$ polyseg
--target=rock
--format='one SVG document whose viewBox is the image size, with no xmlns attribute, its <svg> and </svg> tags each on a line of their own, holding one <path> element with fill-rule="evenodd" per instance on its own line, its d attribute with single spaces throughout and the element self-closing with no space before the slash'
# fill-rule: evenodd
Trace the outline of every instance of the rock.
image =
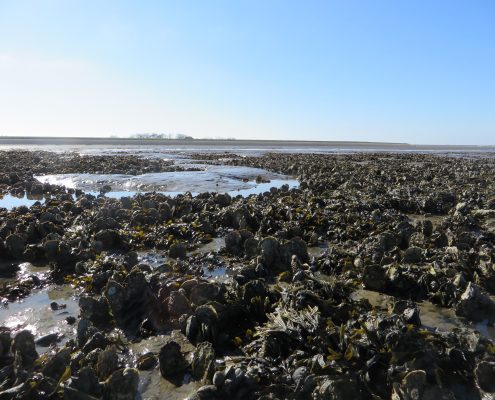
<svg viewBox="0 0 495 400">
<path fill-rule="evenodd" d="M 42 371 L 43 375 L 47 376 L 56 381 L 59 381 L 65 372 L 68 367 L 71 360 L 71 352 L 70 348 L 63 348 L 46 362 L 44 366 Z"/>
<path fill-rule="evenodd" d="M 131 269 L 133 269 L 131 268 L 138 264 L 138 256 L 137 252 L 133 251 L 129 251 L 131 252 L 127 252 L 124 257 L 124 262 L 129 271 Z"/>
<path fill-rule="evenodd" d="M 65 384 L 63 386 L 63 399 L 66 400 L 96 400 L 99 398 L 87 394 L 80 391 L 69 386 Z M 69 382 L 70 384 L 70 379 Z"/>
<path fill-rule="evenodd" d="M 180 291 L 171 291 L 168 301 L 168 310 L 170 315 L 177 318 L 184 314 L 188 315 L 192 314 L 192 309 L 189 301 L 185 295 Z"/>
<path fill-rule="evenodd" d="M 422 400 L 426 381 L 426 375 L 425 371 L 421 370 L 410 371 L 403 379 L 400 389 L 405 399 L 418 400 Z"/>
<path fill-rule="evenodd" d="M 242 236 L 240 232 L 236 230 L 227 233 L 225 237 L 225 248 L 227 252 L 235 256 L 238 256 L 242 254 L 243 250 L 243 240 Z"/>
<path fill-rule="evenodd" d="M 188 400 L 219 400 L 225 397 L 222 397 L 218 390 L 216 386 L 212 385 L 206 385 L 199 388 L 196 393 L 189 397 L 188 396 Z"/>
<path fill-rule="evenodd" d="M 180 345 L 174 341 L 170 341 L 161 348 L 158 356 L 160 372 L 163 377 L 168 380 L 174 380 L 179 377 L 182 377 L 188 365 L 188 364 L 181 352 Z"/>
<path fill-rule="evenodd" d="M 257 254 L 259 242 L 257 239 L 253 238 L 247 238 L 245 242 L 244 243 L 244 252 L 246 256 L 246 257 L 251 258 L 255 257 Z"/>
<path fill-rule="evenodd" d="M 104 398 L 110 400 L 135 400 L 138 391 L 139 381 L 139 373 L 136 369 L 130 368 L 126 368 L 115 371 L 105 383 L 105 387 L 104 388 L 105 394 Z"/>
<path fill-rule="evenodd" d="M 390 251 L 399 244 L 399 239 L 397 235 L 392 232 L 388 231 L 387 231 L 383 233 L 378 237 L 378 247 L 382 252 L 386 252 Z"/>
<path fill-rule="evenodd" d="M 35 344 L 42 347 L 47 347 L 51 345 L 53 343 L 55 343 L 61 340 L 58 333 L 52 333 L 43 336 L 37 339 L 36 338 Z"/>
<path fill-rule="evenodd" d="M 104 349 L 110 344 L 109 340 L 105 337 L 105 335 L 100 332 L 96 332 L 89 338 L 82 348 L 83 352 L 87 353 L 95 349 Z"/>
<path fill-rule="evenodd" d="M 217 193 L 215 196 L 215 202 L 221 206 L 224 207 L 230 205 L 232 200 L 230 195 L 227 193 Z"/>
<path fill-rule="evenodd" d="M 186 258 L 187 252 L 187 250 L 185 244 L 181 243 L 175 243 L 170 246 L 169 252 L 169 256 L 172 258 L 177 259 L 182 259 Z"/>
<path fill-rule="evenodd" d="M 495 310 L 495 302 L 479 287 L 471 282 L 470 281 L 455 308 L 456 315 L 461 316 L 473 321 L 481 321 L 488 315 L 492 315 Z"/>
<path fill-rule="evenodd" d="M 214 375 L 212 381 L 212 382 L 217 388 L 221 388 L 226 378 L 225 373 L 222 371 L 216 371 Z"/>
<path fill-rule="evenodd" d="M 120 201 L 122 208 L 127 209 L 131 209 L 132 207 L 132 201 L 131 197 L 122 197 L 120 200 Z"/>
<path fill-rule="evenodd" d="M 106 380 L 118 367 L 118 357 L 116 347 L 112 345 L 108 347 L 98 355 L 98 359 L 96 368 L 100 381 Z"/>
<path fill-rule="evenodd" d="M 146 313 L 145 309 L 149 299 L 147 296 L 150 290 L 144 274 L 138 266 L 135 266 L 128 275 L 126 280 L 117 282 L 115 279 L 109 279 L 104 290 L 104 295 L 117 325 L 122 328 L 131 331 L 137 329 L 142 322 Z"/>
<path fill-rule="evenodd" d="M 483 391 L 492 393 L 495 392 L 495 362 L 483 361 L 476 366 L 475 373 L 476 380 L 478 384 Z"/>
<path fill-rule="evenodd" d="M 26 240 L 22 237 L 16 234 L 12 234 L 7 237 L 5 242 L 7 248 L 12 256 L 12 257 L 17 258 L 21 258 L 24 251 L 25 250 Z"/>
<path fill-rule="evenodd" d="M 89 320 L 97 326 L 107 326 L 111 321 L 111 317 L 109 312 L 108 303 L 102 298 L 98 299 L 88 296 L 84 295 L 80 297 L 79 302 L 80 312 L 81 318 Z"/>
<path fill-rule="evenodd" d="M 55 311 L 59 310 L 64 309 L 67 307 L 66 304 L 59 304 L 56 302 L 51 302 L 50 305 L 51 310 Z"/>
<path fill-rule="evenodd" d="M 273 237 L 267 237 L 259 242 L 258 251 L 260 255 L 262 264 L 270 269 L 274 268 L 276 264 L 280 259 L 280 246 L 278 241 Z"/>
<path fill-rule="evenodd" d="M 91 322 L 91 321 L 85 318 L 80 318 L 79 323 L 78 321 L 76 332 L 77 342 L 79 346 L 83 346 L 89 338 L 93 335 L 98 332 L 98 331 Z"/>
<path fill-rule="evenodd" d="M 47 240 L 44 244 L 43 246 L 45 253 L 46 258 L 50 261 L 55 261 L 57 257 L 58 254 L 59 242 L 58 240 Z"/>
<path fill-rule="evenodd" d="M 309 261 L 309 256 L 307 250 L 307 245 L 300 237 L 295 237 L 287 241 L 283 241 L 280 247 L 280 261 L 283 265 L 283 268 L 286 269 L 290 268 L 293 257 L 296 256 L 300 262 L 305 263 Z"/>
<path fill-rule="evenodd" d="M 189 298 L 192 303 L 197 306 L 207 303 L 209 301 L 217 299 L 221 292 L 221 289 L 219 285 L 215 283 L 201 282 L 200 283 L 191 288 Z"/>
<path fill-rule="evenodd" d="M 300 386 L 306 377 L 308 373 L 308 371 L 307 367 L 303 366 L 298 368 L 293 372 L 292 377 L 292 379 L 296 385 L 296 387 Z"/>
<path fill-rule="evenodd" d="M 151 369 L 156 365 L 157 361 L 158 361 L 156 357 L 152 352 L 149 352 L 139 356 L 137 360 L 137 369 L 140 370 L 147 370 Z"/>
<path fill-rule="evenodd" d="M 433 225 L 432 221 L 428 220 L 424 220 L 421 224 L 421 231 L 426 237 L 430 237 L 432 235 L 433 231 Z"/>
<path fill-rule="evenodd" d="M 16 334 L 14 338 L 12 346 L 12 350 L 16 357 L 16 360 L 19 356 L 22 367 L 27 369 L 31 367 L 36 359 L 39 357 L 35 347 L 35 343 L 33 334 L 27 330 L 23 330 Z"/>
<path fill-rule="evenodd" d="M 263 281 L 259 279 L 255 279 L 257 280 L 252 280 L 243 285 L 241 289 L 241 297 L 245 304 L 250 304 L 252 299 L 259 296 L 262 300 L 266 297 L 267 293 L 265 285 Z"/>
<path fill-rule="evenodd" d="M 187 320 L 185 334 L 188 339 L 195 342 L 199 331 L 199 324 L 195 315 L 191 315 Z"/>
<path fill-rule="evenodd" d="M 422 259 L 422 249 L 417 247 L 409 247 L 409 248 L 405 250 L 402 260 L 403 263 L 410 264 L 414 264 L 419 263 Z"/>
<path fill-rule="evenodd" d="M 19 266 L 15 263 L 1 263 L 0 266 L 0 276 L 3 277 L 15 277 L 16 274 L 19 269 Z"/>
<path fill-rule="evenodd" d="M 95 240 L 101 242 L 102 246 L 104 250 L 108 250 L 120 246 L 121 240 L 119 233 L 115 230 L 111 229 L 103 229 L 95 234 Z"/>
<path fill-rule="evenodd" d="M 65 243 L 58 240 L 47 240 L 43 246 L 46 257 L 48 261 L 56 262 L 58 264 L 62 265 L 66 265 L 70 264 L 74 261 L 71 252 L 71 248 Z"/>
<path fill-rule="evenodd" d="M 443 232 L 437 234 L 434 234 L 432 237 L 434 245 L 438 248 L 446 247 L 448 244 L 448 239 L 447 235 Z"/>
<path fill-rule="evenodd" d="M 319 395 L 318 399 L 346 400 L 353 399 L 358 399 L 362 398 L 360 389 L 356 379 L 353 377 L 345 376 L 327 379 L 320 385 L 318 393 Z"/>
<path fill-rule="evenodd" d="M 403 315 L 402 316 L 407 324 L 412 324 L 417 326 L 421 326 L 420 313 L 419 309 L 416 303 L 412 301 L 406 300 L 399 300 L 394 302 L 391 310 L 393 314 Z"/>
<path fill-rule="evenodd" d="M 70 381 L 65 385 L 64 392 L 69 387 L 78 393 L 71 392 L 69 396 L 64 396 L 64 398 L 84 399 L 85 397 L 80 393 L 96 398 L 100 397 L 101 392 L 102 388 L 94 371 L 91 367 L 87 366 L 81 368 L 78 372 L 76 376 L 71 377 Z M 78 398 L 73 396 L 78 395 Z"/>
<path fill-rule="evenodd" d="M 10 333 L 10 329 L 5 327 L 0 327 L 0 357 L 5 355 L 6 354 L 7 354 L 10 349 L 12 341 Z"/>
<path fill-rule="evenodd" d="M 381 291 L 385 287 L 386 279 L 386 271 L 380 265 L 374 264 L 364 265 L 362 280 L 364 285 L 366 289 L 376 291 Z"/>
<path fill-rule="evenodd" d="M 196 351 L 194 353 L 194 357 L 192 363 L 192 375 L 195 380 L 201 381 L 204 383 L 211 383 L 212 378 L 214 373 L 214 368 L 215 356 L 212 344 L 208 342 L 203 342 L 198 344 Z"/>
<path fill-rule="evenodd" d="M 103 185 L 100 189 L 100 193 L 104 194 L 112 191 L 112 187 L 109 185 Z"/>
<path fill-rule="evenodd" d="M 185 291 L 187 296 L 189 296 L 191 292 L 192 288 L 193 288 L 199 284 L 197 283 L 199 283 L 197 279 L 188 279 L 183 282 L 180 287 L 182 289 Z"/>
<path fill-rule="evenodd" d="M 115 319 L 115 320 L 120 322 L 124 316 L 125 311 L 125 303 L 127 299 L 126 288 L 123 284 L 116 281 L 112 279 L 109 279 L 104 290 L 104 296 Z"/>
<path fill-rule="evenodd" d="M 195 311 L 195 315 L 197 323 L 198 331 L 201 333 L 200 340 L 205 340 L 209 341 L 214 342 L 217 336 L 218 332 L 218 315 L 216 309 L 212 305 L 208 304 L 209 305 L 202 305 L 197 307 Z"/>
<path fill-rule="evenodd" d="M 414 232 L 409 239 L 409 245 L 412 247 L 416 247 L 423 248 L 427 247 L 427 240 L 424 234 L 420 232 Z"/>
</svg>

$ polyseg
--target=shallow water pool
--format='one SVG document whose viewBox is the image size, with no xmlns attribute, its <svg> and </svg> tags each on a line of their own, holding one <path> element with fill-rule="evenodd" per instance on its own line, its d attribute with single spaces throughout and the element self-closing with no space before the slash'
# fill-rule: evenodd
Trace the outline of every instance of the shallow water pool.
<svg viewBox="0 0 495 400">
<path fill-rule="evenodd" d="M 35 291 L 31 295 L 20 301 L 6 304 L 0 306 L 0 320 L 2 325 L 12 329 L 15 333 L 25 329 L 31 331 L 36 339 L 51 333 L 58 333 L 64 336 L 59 345 L 63 345 L 67 340 L 75 337 L 75 331 L 76 325 L 70 325 L 65 321 L 68 316 L 78 317 L 79 311 L 78 301 L 73 289 L 70 285 L 58 285 Z M 53 311 L 49 305 L 54 301 L 58 303 L 67 305 L 64 309 Z M 46 352 L 48 348 L 46 347 L 37 346 L 37 350 L 40 354 Z"/>
<path fill-rule="evenodd" d="M 482 335 L 487 338 L 495 341 L 495 327 L 492 325 L 493 321 L 484 321 L 472 323 L 456 315 L 454 310 L 450 308 L 444 308 L 427 301 L 417 303 L 419 309 L 422 326 L 428 329 L 443 331 L 449 331 L 455 328 L 464 327 L 476 330 Z M 373 307 L 377 307 L 381 309 L 387 309 L 389 303 L 394 300 L 394 297 L 381 293 L 363 289 L 358 289 L 351 296 L 356 300 L 367 299 Z"/>
<path fill-rule="evenodd" d="M 184 190 L 144 190 L 139 189 L 133 190 L 115 190 L 105 193 L 105 197 L 119 199 L 123 197 L 131 197 L 137 194 L 150 192 L 151 191 L 161 194 L 173 197 L 184 194 L 188 192 L 193 196 L 197 196 L 200 192 L 209 192 L 228 193 L 231 197 L 239 196 L 246 197 L 252 195 L 256 195 L 269 192 L 272 187 L 280 188 L 284 185 L 288 185 L 289 189 L 297 188 L 299 185 L 298 181 L 293 179 L 275 179 L 268 183 L 244 182 L 237 189 L 225 190 L 211 185 L 203 187 L 206 190 L 198 191 L 194 191 L 186 190 L 186 181 L 182 185 Z M 38 201 L 44 203 L 46 198 L 40 198 L 34 199 L 26 195 L 20 197 L 9 194 L 5 194 L 0 200 L 0 208 L 5 208 L 12 211 L 13 208 L 23 206 L 30 207 Z M 96 196 L 100 195 L 99 191 L 95 190 L 95 186 L 104 185 L 101 183 L 94 183 L 94 186 L 89 186 L 90 190 L 84 188 L 86 184 L 81 187 L 72 183 L 68 188 L 74 188 L 85 190 L 85 194 L 90 194 Z"/>
</svg>

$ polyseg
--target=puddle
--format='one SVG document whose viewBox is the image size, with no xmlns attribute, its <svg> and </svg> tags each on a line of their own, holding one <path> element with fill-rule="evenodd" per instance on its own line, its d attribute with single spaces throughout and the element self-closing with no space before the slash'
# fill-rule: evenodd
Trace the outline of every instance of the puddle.
<svg viewBox="0 0 495 400">
<path fill-rule="evenodd" d="M 6 284 L 27 279 L 33 274 L 41 280 L 44 279 L 50 270 L 49 266 L 35 266 L 28 262 L 24 262 L 17 265 L 15 273 L 10 275 L 8 274 L 0 274 L 0 284 Z M 14 265 L 17 263 L 7 262 L 0 262 L 0 271 L 5 271 L 9 265 Z"/>
<path fill-rule="evenodd" d="M 152 269 L 156 269 L 167 262 L 169 260 L 168 256 L 164 253 L 160 253 L 152 251 L 142 250 L 144 251 L 137 251 L 138 257 L 138 263 L 149 265 Z"/>
<path fill-rule="evenodd" d="M 190 189 L 186 181 L 176 185 L 183 189 L 181 190 L 156 190 L 160 186 L 147 186 L 133 190 L 115 190 L 105 193 L 105 197 L 119 199 L 123 197 L 131 197 L 139 193 L 154 192 L 173 197 L 184 194 L 188 192 L 193 196 L 197 196 L 200 192 L 210 192 L 227 193 L 231 196 L 234 197 L 239 195 L 245 197 L 269 192 L 272 187 L 280 188 L 284 185 L 288 185 L 289 189 L 296 188 L 299 186 L 298 181 L 293 179 L 275 179 L 267 183 L 262 183 L 258 184 L 254 181 L 242 182 L 236 181 L 236 185 L 231 185 L 238 187 L 230 190 L 225 190 L 220 186 L 217 187 L 215 183 L 208 186 L 206 183 L 202 185 L 201 191 L 195 191 Z M 35 200 L 26 195 L 22 197 L 18 197 L 8 194 L 0 198 L 0 208 L 5 208 L 9 211 L 16 207 L 23 206 L 31 207 L 37 201 L 44 203 L 44 198 L 40 198 Z M 82 190 L 87 194 L 95 196 L 101 195 L 99 191 L 95 191 L 96 188 L 108 184 L 115 188 L 112 182 L 102 181 L 107 183 L 95 182 L 87 185 L 85 184 L 81 185 L 72 183 L 66 188 L 77 188 Z"/>
<path fill-rule="evenodd" d="M 166 400 L 182 400 L 188 398 L 198 390 L 202 386 L 203 386 L 201 382 L 191 381 L 178 387 L 160 376 L 159 368 L 157 367 L 149 371 L 140 371 L 139 374 L 140 380 L 138 389 L 141 399 Z"/>
<path fill-rule="evenodd" d="M 142 250 L 144 251 L 138 251 L 138 262 L 148 265 L 153 269 L 156 269 L 170 260 L 166 252 L 150 251 Z M 211 242 L 201 245 L 197 248 L 187 253 L 187 257 L 194 256 L 201 256 L 210 253 L 218 252 L 225 244 L 225 240 L 222 236 L 218 238 L 214 238 Z M 203 275 L 206 278 L 217 280 L 225 280 L 231 275 L 231 271 L 225 266 L 214 265 L 210 264 L 214 267 L 210 269 L 210 265 L 206 265 L 202 267 Z"/>
<path fill-rule="evenodd" d="M 87 191 L 95 191 L 106 185 L 110 185 L 114 191 L 138 192 L 149 191 L 163 192 L 172 195 L 188 192 L 194 193 L 211 192 L 238 192 L 243 195 L 248 195 L 258 187 L 262 191 L 268 190 L 273 186 L 282 185 L 286 183 L 293 187 L 297 182 L 289 179 L 285 176 L 256 168 L 218 165 L 196 164 L 190 164 L 203 169 L 199 171 L 188 171 L 153 173 L 134 176 L 121 174 L 66 174 L 44 175 L 36 177 L 40 182 L 61 185 L 70 188 L 75 188 Z M 258 175 L 273 182 L 257 184 L 255 180 Z"/>
<path fill-rule="evenodd" d="M 69 285 L 61 285 L 33 292 L 30 296 L 18 302 L 8 303 L 0 307 L 0 319 L 2 325 L 12 329 L 15 332 L 25 329 L 30 330 L 34 335 L 36 339 L 51 333 L 59 333 L 64 335 L 63 340 L 57 344 L 61 347 L 67 340 L 75 337 L 75 333 L 76 325 L 69 325 L 65 319 L 69 316 L 77 317 L 79 313 L 78 303 L 73 288 Z M 61 310 L 53 311 L 50 307 L 50 303 L 55 301 L 59 304 L 66 304 L 66 308 Z M 47 351 L 48 347 L 37 346 L 37 351 L 41 354 Z"/>
<path fill-rule="evenodd" d="M 495 327 L 490 324 L 487 320 L 475 323 L 471 323 L 457 316 L 453 309 L 441 307 L 427 301 L 417 302 L 420 312 L 420 318 L 423 326 L 428 329 L 443 331 L 449 331 L 455 328 L 464 327 L 479 331 L 481 335 L 491 340 L 495 340 Z M 388 309 L 388 305 L 394 298 L 388 295 L 363 289 L 358 289 L 351 295 L 354 300 L 367 299 L 373 307 L 376 307 L 384 310 Z"/>
<path fill-rule="evenodd" d="M 16 207 L 25 206 L 30 207 L 38 201 L 42 202 L 44 201 L 43 197 L 37 197 L 35 198 L 29 195 L 25 195 L 20 197 L 10 194 L 4 194 L 0 199 L 0 208 L 5 208 L 10 210 Z"/>
<path fill-rule="evenodd" d="M 235 196 L 240 195 L 246 197 L 254 194 L 255 195 L 261 194 L 267 192 L 269 192 L 272 187 L 279 188 L 284 185 L 288 185 L 289 189 L 297 188 L 299 185 L 299 181 L 292 179 L 272 179 L 271 182 L 258 184 L 251 182 L 247 182 L 252 184 L 251 188 L 244 189 L 240 189 L 226 192 L 230 195 Z"/>
<path fill-rule="evenodd" d="M 218 252 L 221 248 L 225 246 L 225 238 L 221 237 L 218 237 L 214 238 L 209 242 L 205 244 L 200 245 L 197 249 L 191 251 L 189 255 L 201 255 L 206 254 L 212 252 Z"/>
<path fill-rule="evenodd" d="M 186 375 L 184 384 L 178 387 L 161 377 L 158 366 L 153 369 L 148 371 L 139 371 L 140 376 L 139 391 L 141 399 L 158 399 L 181 400 L 187 398 L 195 392 L 198 388 L 202 386 L 201 382 L 190 381 L 190 376 Z M 181 333 L 175 331 L 168 335 L 164 335 L 152 337 L 130 345 L 129 349 L 134 356 L 151 352 L 157 355 L 164 344 L 171 340 L 178 342 L 181 346 L 181 351 L 187 353 L 185 358 L 192 362 L 192 353 L 194 350 L 194 346 L 190 344 Z"/>
<path fill-rule="evenodd" d="M 427 220 L 431 221 L 433 226 L 433 229 L 435 229 L 440 225 L 441 225 L 446 216 L 435 215 L 413 214 L 406 214 L 409 219 L 413 225 L 415 225 L 420 222 Z"/>
<path fill-rule="evenodd" d="M 153 268 L 156 268 L 170 260 L 166 252 L 143 250 L 143 251 L 137 251 L 139 264 L 140 263 L 146 264 Z M 187 252 L 187 256 L 198 256 L 206 254 L 212 252 L 218 252 L 225 244 L 225 240 L 223 237 L 217 238 L 212 239 L 211 241 L 205 244 L 200 245 L 195 249 Z"/>
<path fill-rule="evenodd" d="M 317 246 L 312 246 L 307 248 L 308 255 L 311 257 L 313 257 L 317 258 L 321 256 L 327 251 L 329 250 L 328 243 L 323 243 Z"/>
<path fill-rule="evenodd" d="M 203 276 L 211 280 L 215 280 L 220 282 L 224 282 L 227 280 L 233 275 L 231 270 L 224 266 L 215 266 L 212 268 L 208 268 L 210 267 L 206 266 L 202 268 L 203 272 Z"/>
<path fill-rule="evenodd" d="M 450 308 L 439 307 L 427 301 L 423 301 L 418 303 L 420 310 L 420 316 L 422 324 L 427 328 L 432 329 L 436 328 L 441 331 L 448 331 L 458 327 L 466 326 L 466 323 L 456 315 L 454 310 Z"/>
</svg>

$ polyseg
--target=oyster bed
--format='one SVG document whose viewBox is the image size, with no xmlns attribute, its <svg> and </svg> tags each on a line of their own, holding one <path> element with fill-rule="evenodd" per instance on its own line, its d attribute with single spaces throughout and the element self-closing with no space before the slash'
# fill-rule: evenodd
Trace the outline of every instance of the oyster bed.
<svg viewBox="0 0 495 400">
<path fill-rule="evenodd" d="M 266 153 L 257 156 L 206 152 L 172 157 L 168 154 L 87 154 L 17 151 L 0 152 L 0 190 L 6 202 L 0 204 L 0 294 L 3 298 L 0 316 L 0 398 L 131 399 L 139 398 L 244 399 L 489 399 L 495 392 L 495 346 L 493 342 L 495 315 L 495 157 L 467 157 L 393 153 L 318 154 Z M 187 184 L 196 173 L 206 185 Z M 202 170 L 217 174 L 218 179 L 203 179 Z M 140 176 L 149 177 L 144 188 L 139 187 Z M 120 193 L 132 181 L 132 191 Z"/>
</svg>

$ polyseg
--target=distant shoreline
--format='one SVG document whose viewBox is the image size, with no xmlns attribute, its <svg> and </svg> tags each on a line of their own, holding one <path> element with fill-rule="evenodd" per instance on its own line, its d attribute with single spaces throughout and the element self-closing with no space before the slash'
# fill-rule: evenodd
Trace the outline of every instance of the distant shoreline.
<svg viewBox="0 0 495 400">
<path fill-rule="evenodd" d="M 425 151 L 495 151 L 495 145 L 484 146 L 468 145 L 419 145 L 403 143 L 373 142 L 343 141 L 325 141 L 277 140 L 234 140 L 212 139 L 150 139 L 128 138 L 102 138 L 80 137 L 19 137 L 5 136 L 0 138 L 0 145 L 68 145 L 81 146 L 102 145 L 135 146 L 169 146 L 173 147 L 188 146 L 207 147 L 207 146 L 244 148 L 242 147 L 271 148 L 292 148 L 296 147 L 307 148 L 365 149 Z"/>
</svg>

